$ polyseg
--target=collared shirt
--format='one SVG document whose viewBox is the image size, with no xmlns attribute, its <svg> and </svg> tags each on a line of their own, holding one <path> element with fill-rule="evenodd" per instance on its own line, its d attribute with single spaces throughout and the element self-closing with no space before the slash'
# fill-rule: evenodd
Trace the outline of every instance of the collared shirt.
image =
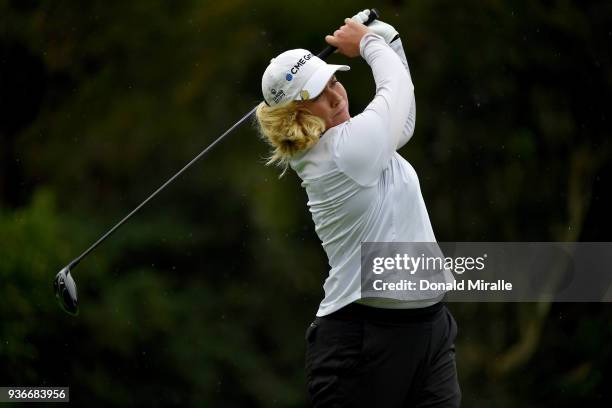
<svg viewBox="0 0 612 408">
<path fill-rule="evenodd" d="M 425 307 L 437 303 L 445 292 L 415 292 L 406 302 L 389 299 L 361 298 L 361 260 L 360 251 L 362 242 L 436 242 L 435 237 L 421 192 L 417 175 L 413 167 L 396 151 L 412 137 L 415 121 L 415 106 L 414 89 L 400 39 L 388 45 L 382 37 L 370 32 L 363 37 L 360 43 L 360 54 L 371 67 L 376 85 L 376 95 L 363 112 L 345 122 L 327 130 L 313 147 L 292 157 L 290 164 L 301 179 L 308 196 L 308 205 L 318 235 L 329 260 L 330 270 L 324 285 L 325 296 L 317 312 L 317 316 L 325 316 L 355 301 L 377 307 L 400 308 Z"/>
</svg>

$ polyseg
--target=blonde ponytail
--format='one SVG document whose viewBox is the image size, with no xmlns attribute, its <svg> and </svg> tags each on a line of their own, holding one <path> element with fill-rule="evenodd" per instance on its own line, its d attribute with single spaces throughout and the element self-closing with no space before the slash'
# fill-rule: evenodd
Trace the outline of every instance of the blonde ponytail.
<svg viewBox="0 0 612 408">
<path fill-rule="evenodd" d="M 266 165 L 275 164 L 283 168 L 282 177 L 288 168 L 290 159 L 294 154 L 314 146 L 318 141 L 321 135 L 325 130 L 325 122 L 320 118 L 314 115 L 298 102 L 292 101 L 284 105 L 271 107 L 266 105 L 265 102 L 260 103 L 256 110 L 256 117 L 260 135 L 272 148 L 271 154 L 268 158 Z"/>
</svg>

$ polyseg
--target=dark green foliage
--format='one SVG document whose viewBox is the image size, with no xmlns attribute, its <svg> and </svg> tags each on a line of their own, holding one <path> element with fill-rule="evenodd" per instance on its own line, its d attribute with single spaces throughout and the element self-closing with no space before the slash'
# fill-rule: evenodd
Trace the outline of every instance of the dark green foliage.
<svg viewBox="0 0 612 408">
<path fill-rule="evenodd" d="M 317 53 L 325 46 L 323 37 L 360 9 L 375 6 L 400 31 L 416 88 L 418 120 L 414 139 L 401 151 L 417 171 L 437 238 L 441 241 L 610 241 L 610 160 L 609 121 L 612 78 L 612 2 L 528 1 L 308 2 L 307 10 L 300 2 L 240 1 L 0 2 L 0 385 L 70 385 L 73 402 L 101 405 L 273 406 L 298 407 L 306 405 L 303 372 L 304 332 L 320 300 L 328 265 L 306 206 L 306 196 L 293 172 L 278 181 L 279 170 L 263 166 L 266 149 L 251 126 L 237 131 L 151 203 L 75 269 L 82 311 L 76 319 L 62 313 L 55 303 L 51 286 L 53 275 L 260 100 L 260 78 L 270 58 L 289 48 L 308 48 Z M 465 407 L 605 406 L 610 393 L 612 350 L 612 315 L 607 304 L 450 304 L 459 324 L 458 359 Z M 375 88 L 365 61 L 334 55 L 329 62 L 350 64 L 353 69 L 339 77 L 348 91 L 353 116 L 366 106 Z"/>
</svg>

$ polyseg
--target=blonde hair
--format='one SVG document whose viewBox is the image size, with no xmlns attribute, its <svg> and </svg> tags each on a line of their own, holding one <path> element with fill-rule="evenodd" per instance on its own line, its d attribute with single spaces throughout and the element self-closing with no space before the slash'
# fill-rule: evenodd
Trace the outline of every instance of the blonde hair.
<svg viewBox="0 0 612 408">
<path fill-rule="evenodd" d="M 290 101 L 289 103 L 278 106 L 268 106 L 265 102 L 261 102 L 256 109 L 256 117 L 260 136 L 273 148 L 271 154 L 267 159 L 266 165 L 276 164 L 284 169 L 279 178 L 284 175 L 289 165 L 290 158 L 295 154 L 311 147 L 317 143 L 322 133 L 326 130 L 324 120 L 314 115 L 298 101 Z"/>
</svg>

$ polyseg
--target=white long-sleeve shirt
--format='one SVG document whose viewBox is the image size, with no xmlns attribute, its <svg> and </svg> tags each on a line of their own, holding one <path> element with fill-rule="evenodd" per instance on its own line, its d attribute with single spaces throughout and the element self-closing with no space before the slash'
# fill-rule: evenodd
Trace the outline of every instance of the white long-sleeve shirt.
<svg viewBox="0 0 612 408">
<path fill-rule="evenodd" d="M 393 50 L 383 38 L 373 33 L 367 33 L 360 42 L 360 54 L 371 67 L 376 85 L 376 95 L 363 112 L 345 122 L 327 130 L 313 147 L 292 157 L 290 164 L 301 179 L 308 196 L 308 205 L 319 237 L 329 260 L 330 270 L 324 285 L 325 296 L 317 312 L 317 316 L 325 316 L 355 301 L 379 307 L 398 308 L 412 308 L 429 306 L 443 298 L 443 293 L 416 293 L 407 301 L 375 298 L 361 299 L 361 242 L 436 242 L 421 191 L 416 173 L 410 164 L 396 152 L 413 136 L 415 121 L 415 106 L 414 89 L 400 39 L 393 41 Z"/>
</svg>

